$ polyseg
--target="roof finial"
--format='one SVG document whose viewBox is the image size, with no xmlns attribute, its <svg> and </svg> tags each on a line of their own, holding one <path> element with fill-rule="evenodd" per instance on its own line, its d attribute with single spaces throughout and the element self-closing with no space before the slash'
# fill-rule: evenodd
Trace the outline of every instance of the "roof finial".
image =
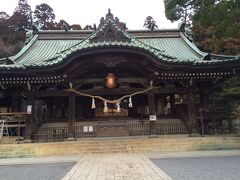
<svg viewBox="0 0 240 180">
<path fill-rule="evenodd" d="M 105 21 L 112 20 L 114 20 L 114 17 L 112 13 L 111 12 L 110 8 L 109 7 L 108 12 L 106 15 Z"/>
</svg>

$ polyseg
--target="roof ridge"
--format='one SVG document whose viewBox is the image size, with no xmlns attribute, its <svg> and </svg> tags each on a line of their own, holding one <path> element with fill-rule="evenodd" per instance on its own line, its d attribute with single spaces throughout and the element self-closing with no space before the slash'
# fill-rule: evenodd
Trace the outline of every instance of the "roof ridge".
<svg viewBox="0 0 240 180">
<path fill-rule="evenodd" d="M 117 42 L 115 44 L 116 46 L 118 41 L 121 45 L 121 43 L 129 43 L 145 49 L 146 50 L 148 50 L 156 55 L 157 54 L 159 55 L 157 56 L 162 56 L 169 59 L 176 59 L 176 57 L 171 56 L 165 53 L 164 50 L 161 50 L 144 43 L 123 29 L 117 25 L 114 21 L 114 20 L 109 19 L 103 23 L 98 29 L 85 38 L 85 39 L 78 43 L 58 53 L 60 53 L 57 56 L 47 60 L 44 61 L 46 62 L 53 61 L 58 58 L 60 58 L 65 55 L 60 54 L 62 53 L 66 53 L 69 54 L 68 51 L 70 50 L 71 52 L 74 51 L 78 50 L 80 47 L 75 49 L 75 47 L 77 47 L 81 45 L 84 46 L 83 43 L 86 42 L 85 45 L 92 47 L 94 43 L 95 44 L 99 44 L 109 42 L 109 43 L 113 42 Z M 107 26 L 111 26 L 115 28 L 115 31 L 121 32 L 121 34 L 118 34 L 119 36 L 116 40 L 114 36 L 113 36 L 110 38 L 105 38 L 103 32 L 104 34 L 104 29 L 107 30 L 109 30 L 106 28 L 111 28 Z M 86 41 L 89 41 L 89 44 L 87 44 L 88 42 Z M 153 52 L 156 51 L 158 52 Z"/>
</svg>

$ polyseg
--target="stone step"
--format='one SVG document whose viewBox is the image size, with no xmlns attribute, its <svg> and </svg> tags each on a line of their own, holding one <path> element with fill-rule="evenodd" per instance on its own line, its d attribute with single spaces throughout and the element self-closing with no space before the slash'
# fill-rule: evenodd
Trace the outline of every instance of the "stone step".
<svg viewBox="0 0 240 180">
<path fill-rule="evenodd" d="M 166 136 L 161 136 L 154 138 L 144 137 L 139 137 L 118 139 L 114 138 L 110 138 L 88 139 L 89 138 L 78 139 L 77 141 L 73 141 L 46 143 L 17 144 L 0 144 L 0 158 L 7 157 L 24 157 L 47 156 L 77 155 L 84 153 L 121 153 L 126 152 L 130 153 L 135 152 L 143 153 L 150 152 L 167 152 L 190 151 L 209 150 L 232 149 L 240 149 L 240 145 L 239 136 L 221 136 L 217 137 L 213 136 L 207 137 L 198 137 L 176 136 L 164 137 Z"/>
</svg>

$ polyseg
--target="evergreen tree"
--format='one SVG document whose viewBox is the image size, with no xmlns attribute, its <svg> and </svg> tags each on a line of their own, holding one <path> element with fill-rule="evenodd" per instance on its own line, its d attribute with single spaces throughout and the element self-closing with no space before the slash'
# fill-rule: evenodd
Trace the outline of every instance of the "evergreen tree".
<svg viewBox="0 0 240 180">
<path fill-rule="evenodd" d="M 71 29 L 74 30 L 81 30 L 83 28 L 78 24 L 73 24 L 72 26 L 71 24 Z"/>
<path fill-rule="evenodd" d="M 52 8 L 48 5 L 44 3 L 43 4 L 37 5 L 34 12 L 34 19 L 37 24 L 42 24 L 43 26 L 42 28 L 47 30 L 48 29 L 57 29 L 55 21 L 55 14 Z"/>
<path fill-rule="evenodd" d="M 60 20 L 57 24 L 57 29 L 59 29 L 67 31 L 71 29 L 71 26 L 64 20 Z"/>
<path fill-rule="evenodd" d="M 168 19 L 172 21 L 180 20 L 186 23 L 192 23 L 193 37 L 194 41 L 201 50 L 214 53 L 229 54 L 240 54 L 240 1 L 238 0 L 165 0 L 165 13 Z"/>
<path fill-rule="evenodd" d="M 227 118 L 227 116 L 231 116 L 234 118 L 230 118 L 229 121 L 230 128 L 232 132 L 239 133 L 240 131 L 240 75 L 238 74 L 230 79 L 221 83 L 217 84 L 213 87 L 211 97 L 210 95 L 210 100 L 209 109 L 215 111 L 220 108 L 223 109 L 224 107 L 224 113 Z"/>
<path fill-rule="evenodd" d="M 8 20 L 10 17 L 7 13 L 2 11 L 1 13 L 0 11 L 0 23 Z"/>
<path fill-rule="evenodd" d="M 27 1 L 28 0 L 19 0 L 18 5 L 15 9 L 15 10 L 13 14 L 10 18 L 9 20 L 12 28 L 15 30 L 30 29 L 31 29 L 32 25 L 32 13 L 31 8 Z"/>
<path fill-rule="evenodd" d="M 15 12 L 18 12 L 23 15 L 26 15 L 30 13 L 31 12 L 31 8 L 30 5 L 29 5 L 27 0 L 19 0 L 18 5 L 15 9 L 14 13 Z"/>
<path fill-rule="evenodd" d="M 0 36 L 0 38 L 6 38 L 6 36 L 8 36 L 10 34 L 9 23 L 8 21 L 10 16 L 5 12 L 0 12 L 0 33 L 1 31 Z"/>
<path fill-rule="evenodd" d="M 91 25 L 87 25 L 82 29 L 87 30 L 94 30 L 94 29 Z"/>
</svg>

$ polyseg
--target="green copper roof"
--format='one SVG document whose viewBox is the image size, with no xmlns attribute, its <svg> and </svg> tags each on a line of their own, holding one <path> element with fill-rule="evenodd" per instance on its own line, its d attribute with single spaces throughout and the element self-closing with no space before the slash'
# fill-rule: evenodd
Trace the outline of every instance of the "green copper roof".
<svg viewBox="0 0 240 180">
<path fill-rule="evenodd" d="M 15 56 L 9 57 L 14 63 L 9 65 L 3 64 L 0 65 L 0 69 L 10 70 L 15 69 L 40 68 L 44 67 L 55 66 L 65 61 L 74 53 L 79 53 L 84 50 L 89 50 L 99 48 L 120 47 L 138 49 L 146 52 L 154 56 L 156 60 L 166 63 L 179 64 L 187 64 L 196 65 L 213 64 L 230 63 L 235 61 L 240 62 L 240 56 L 219 56 L 215 55 L 213 60 L 202 60 L 207 53 L 202 52 L 193 44 L 187 39 L 185 35 L 176 30 L 170 32 L 164 31 L 138 31 L 136 36 L 132 35 L 137 32 L 126 31 L 118 27 L 114 21 L 108 20 L 95 31 L 90 31 L 82 33 L 79 31 L 68 32 L 60 31 L 52 31 L 40 32 L 32 37 L 28 44 Z M 101 37 L 105 34 L 109 32 L 115 31 L 116 37 L 107 36 L 103 38 Z"/>
</svg>

